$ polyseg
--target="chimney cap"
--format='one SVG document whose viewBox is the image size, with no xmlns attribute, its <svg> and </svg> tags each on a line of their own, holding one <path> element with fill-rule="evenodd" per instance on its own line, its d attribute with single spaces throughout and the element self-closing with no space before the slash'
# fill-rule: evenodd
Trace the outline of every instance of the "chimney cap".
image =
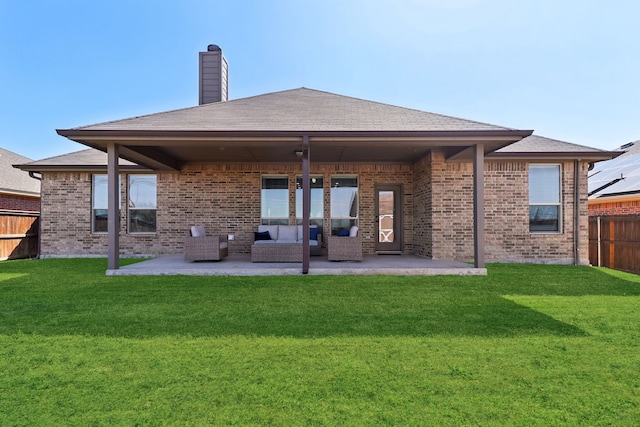
<svg viewBox="0 0 640 427">
<path fill-rule="evenodd" d="M 220 51 L 221 51 L 221 49 L 218 45 L 214 44 L 210 44 L 209 46 L 208 44 L 207 51 L 211 52 Z"/>
</svg>

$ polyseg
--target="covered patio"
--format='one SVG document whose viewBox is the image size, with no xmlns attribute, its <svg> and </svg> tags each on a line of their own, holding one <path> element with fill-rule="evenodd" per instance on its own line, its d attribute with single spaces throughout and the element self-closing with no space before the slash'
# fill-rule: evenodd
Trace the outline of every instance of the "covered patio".
<svg viewBox="0 0 640 427">
<path fill-rule="evenodd" d="M 217 172 L 208 174 L 210 186 L 200 184 L 207 198 L 219 198 L 216 192 L 239 182 L 234 200 L 191 215 L 197 218 L 221 218 L 206 224 L 217 233 L 241 236 L 229 246 L 229 253 L 246 254 L 251 244 L 245 239 L 261 221 L 259 206 L 251 205 L 252 200 L 260 200 L 260 184 L 256 182 L 243 186 L 246 173 L 260 168 L 260 176 L 282 176 L 291 181 L 300 179 L 301 213 L 298 219 L 292 195 L 283 220 L 292 225 L 296 223 L 306 229 L 310 227 L 311 177 L 320 176 L 325 180 L 325 192 L 329 195 L 328 183 L 333 176 L 360 176 L 362 184 L 354 187 L 359 199 L 355 213 L 349 213 L 364 235 L 365 254 L 396 253 L 426 257 L 451 258 L 432 252 L 434 230 L 449 227 L 446 208 L 432 206 L 455 191 L 446 183 L 460 182 L 461 176 L 455 175 L 434 187 L 433 181 L 441 178 L 431 169 L 435 158 L 451 163 L 472 164 L 470 192 L 464 196 L 464 208 L 472 212 L 466 224 L 472 224 L 472 234 L 464 237 L 464 246 L 473 248 L 473 267 L 484 273 L 485 253 L 484 178 L 485 156 L 531 134 L 531 130 L 518 130 L 376 103 L 308 89 L 301 88 L 233 101 L 211 103 L 192 108 L 58 131 L 59 135 L 107 153 L 108 199 L 108 269 L 111 274 L 119 269 L 122 232 L 120 213 L 120 159 L 125 159 L 162 175 L 161 181 L 178 183 L 164 191 L 176 193 L 157 208 L 161 217 L 170 209 L 179 217 L 183 211 L 194 211 L 200 207 L 186 208 L 194 184 L 193 171 L 203 176 L 203 165 Z M 303 261 L 295 266 L 245 266 L 229 269 L 253 273 L 278 271 L 285 275 L 288 267 L 297 274 L 345 274 L 337 271 L 378 271 L 379 265 L 393 264 L 381 270 L 388 274 L 403 274 L 397 256 L 381 262 L 376 255 L 359 267 L 337 267 L 309 259 L 309 235 L 302 238 Z M 378 239 L 378 224 L 389 212 L 381 212 L 378 194 L 393 192 L 397 205 L 390 211 L 397 220 L 394 247 L 385 247 Z M 328 197 L 324 200 L 323 236 L 336 235 Z M 175 246 L 175 224 L 166 223 L 165 231 L 156 233 L 165 247 Z M 416 258 L 417 263 L 409 269 L 413 272 L 441 268 L 426 264 L 427 258 Z M 394 170 L 410 165 L 410 172 L 386 173 L 379 171 Z M 441 215 L 435 228 L 432 215 Z M 235 225 L 239 222 L 246 225 L 240 229 Z"/>
<path fill-rule="evenodd" d="M 113 269 L 107 270 L 107 275 L 117 276 L 138 275 L 158 276 L 169 275 L 224 276 L 259 276 L 282 275 L 301 275 L 300 263 L 252 263 L 249 254 L 231 254 L 220 262 L 185 262 L 182 255 L 163 255 L 147 260 Z M 364 255 L 362 262 L 330 262 L 324 254 L 323 256 L 311 258 L 307 274 L 312 275 L 467 275 L 486 275 L 486 268 L 478 268 L 466 263 L 450 260 L 434 260 L 413 255 Z"/>
</svg>

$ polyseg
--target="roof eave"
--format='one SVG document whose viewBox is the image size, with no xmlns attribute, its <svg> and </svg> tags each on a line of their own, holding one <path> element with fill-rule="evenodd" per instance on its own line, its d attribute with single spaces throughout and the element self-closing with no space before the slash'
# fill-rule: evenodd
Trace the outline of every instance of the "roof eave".
<svg viewBox="0 0 640 427">
<path fill-rule="evenodd" d="M 205 138 L 210 137 L 214 138 L 237 137 L 269 138 L 276 137 L 299 137 L 303 136 L 316 137 L 391 138 L 414 137 L 432 138 L 445 137 L 508 137 L 521 138 L 531 135 L 532 130 L 501 129 L 483 130 L 341 130 L 329 131 L 307 130 L 179 130 L 113 130 L 99 129 L 95 130 L 77 128 L 73 129 L 56 129 L 57 134 L 73 140 L 92 139 L 103 139 L 103 137 L 109 137 L 121 139 L 132 138 L 166 138 L 195 137 Z"/>
<path fill-rule="evenodd" d="M 24 197 L 40 198 L 40 194 L 39 192 L 27 191 L 16 190 L 0 188 L 0 193 L 7 194 Z"/>
<path fill-rule="evenodd" d="M 31 172 L 74 172 L 107 173 L 107 165 L 92 165 L 88 164 L 82 165 L 46 165 L 24 164 L 22 165 L 14 165 L 14 167 L 24 171 Z M 120 165 L 118 169 L 122 172 L 153 172 L 153 170 L 140 165 Z"/>
<path fill-rule="evenodd" d="M 587 160 L 591 162 L 609 160 L 622 154 L 624 152 L 616 151 L 600 151 L 596 152 L 590 151 L 559 151 L 555 152 L 494 152 L 486 156 L 488 160 L 521 160 L 525 159 L 529 161 L 538 159 L 541 160 Z"/>
</svg>

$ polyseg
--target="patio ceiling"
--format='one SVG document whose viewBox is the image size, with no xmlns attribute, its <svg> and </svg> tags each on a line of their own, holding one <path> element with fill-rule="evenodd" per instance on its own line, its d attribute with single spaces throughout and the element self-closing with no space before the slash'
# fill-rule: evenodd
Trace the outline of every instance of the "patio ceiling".
<svg viewBox="0 0 640 427">
<path fill-rule="evenodd" d="M 296 152 L 302 149 L 302 137 L 307 134 L 310 138 L 311 162 L 414 162 L 436 147 L 444 151 L 447 158 L 452 161 L 471 161 L 471 148 L 481 142 L 487 154 L 521 139 L 532 132 L 524 130 L 438 131 L 423 131 L 320 132 L 316 131 L 256 132 L 182 131 L 126 131 L 71 129 L 57 131 L 60 135 L 105 152 L 108 144 L 113 143 L 120 145 L 120 157 L 152 169 L 170 169 L 179 170 L 184 164 L 206 162 L 299 162 Z"/>
</svg>

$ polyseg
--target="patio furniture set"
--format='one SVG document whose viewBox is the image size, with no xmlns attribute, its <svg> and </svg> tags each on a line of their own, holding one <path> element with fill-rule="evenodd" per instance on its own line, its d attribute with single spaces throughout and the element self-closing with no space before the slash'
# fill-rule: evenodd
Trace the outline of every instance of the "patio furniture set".
<svg viewBox="0 0 640 427">
<path fill-rule="evenodd" d="M 254 242 L 251 248 L 251 261 L 272 263 L 285 262 L 302 262 L 303 256 L 302 246 L 303 240 L 303 231 L 302 226 L 290 225 L 258 225 L 258 231 L 254 233 Z M 193 226 L 188 230 L 185 240 L 185 261 L 219 261 L 228 256 L 228 241 L 227 236 L 217 235 L 206 235 L 204 226 Z M 329 236 L 327 240 L 327 256 L 329 261 L 362 261 L 362 239 L 358 227 L 354 226 L 349 232 L 349 236 Z M 316 226 L 310 226 L 309 235 L 310 255 L 319 257 L 322 253 L 322 230 Z"/>
</svg>

